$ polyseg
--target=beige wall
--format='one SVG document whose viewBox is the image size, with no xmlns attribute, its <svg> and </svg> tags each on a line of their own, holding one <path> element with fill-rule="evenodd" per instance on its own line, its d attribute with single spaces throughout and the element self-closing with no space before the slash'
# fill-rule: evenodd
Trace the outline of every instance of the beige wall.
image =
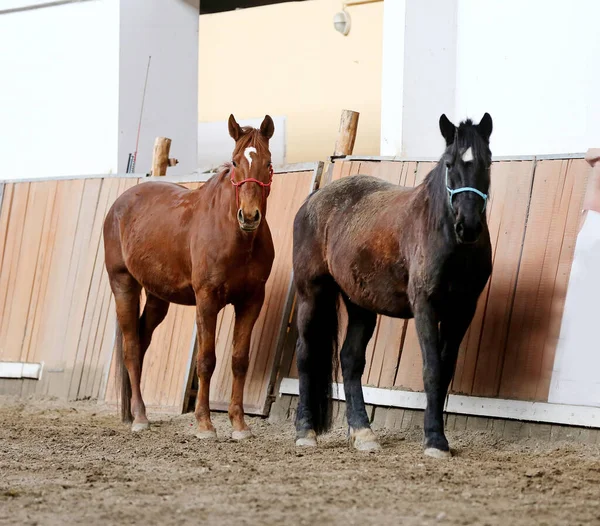
<svg viewBox="0 0 600 526">
<path fill-rule="evenodd" d="M 323 159 L 332 154 L 342 108 L 361 112 L 354 154 L 379 155 L 380 125 L 383 2 L 348 7 L 353 22 L 350 33 L 346 38 L 333 29 L 333 15 L 342 8 L 342 0 L 312 0 L 236 11 L 200 17 L 199 89 L 199 118 L 200 122 L 226 120 L 231 112 L 240 118 L 258 117 L 267 113 L 287 116 L 287 162 L 299 162 Z"/>
</svg>

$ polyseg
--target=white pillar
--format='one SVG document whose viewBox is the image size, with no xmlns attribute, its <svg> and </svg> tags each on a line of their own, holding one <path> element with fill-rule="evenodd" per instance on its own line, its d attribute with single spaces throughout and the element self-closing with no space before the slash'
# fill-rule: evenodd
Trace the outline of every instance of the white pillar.
<svg viewBox="0 0 600 526">
<path fill-rule="evenodd" d="M 120 173 L 126 170 L 128 154 L 135 151 L 144 85 L 149 56 L 151 56 L 141 127 L 136 167 L 136 172 L 146 173 L 150 170 L 154 140 L 158 135 L 172 139 L 170 156 L 179 159 L 179 165 L 168 169 L 168 174 L 173 175 L 189 173 L 197 168 L 198 100 L 198 48 L 199 0 L 120 0 L 119 98 L 119 120 L 118 169 Z"/>
<path fill-rule="evenodd" d="M 444 112 L 451 120 L 455 118 L 457 0 L 384 0 L 384 20 L 382 82 L 381 154 L 406 157 L 439 157 L 443 144 L 438 125 L 439 116 Z"/>
</svg>

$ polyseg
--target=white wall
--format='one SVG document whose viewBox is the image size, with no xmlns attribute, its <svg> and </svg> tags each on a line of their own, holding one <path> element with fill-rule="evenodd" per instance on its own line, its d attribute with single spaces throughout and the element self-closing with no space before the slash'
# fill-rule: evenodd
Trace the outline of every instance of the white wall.
<svg viewBox="0 0 600 526">
<path fill-rule="evenodd" d="M 442 151 L 444 144 L 438 125 L 440 115 L 445 112 L 452 118 L 455 97 L 456 75 L 456 0 L 421 0 L 417 2 L 409 0 L 406 5 L 404 57 L 403 126 L 402 154 L 418 157 L 430 156 L 434 144 L 436 153 Z"/>
<path fill-rule="evenodd" d="M 458 0 L 456 115 L 461 116 L 470 115 L 477 119 L 487 110 L 494 118 L 493 151 L 495 155 L 567 153 L 583 152 L 600 144 L 600 39 L 597 34 L 600 17 L 600 3 L 596 0 L 485 0 Z"/>
<path fill-rule="evenodd" d="M 456 30 L 457 0 L 384 0 L 384 35 L 382 83 L 382 108 L 381 154 L 405 157 L 426 157 L 437 156 L 442 151 L 444 143 L 439 131 L 438 122 L 441 114 L 445 113 L 453 119 L 456 94 Z"/>
<path fill-rule="evenodd" d="M 118 5 L 117 1 L 92 1 L 0 15 L 0 138 L 1 178 L 52 176 L 83 173 L 105 173 L 117 171 L 118 95 L 118 48 L 119 44 Z M 32 2 L 13 2 L 0 8 L 21 7 Z"/>
<path fill-rule="evenodd" d="M 167 170 L 170 175 L 184 174 L 196 170 L 197 154 L 198 97 L 198 46 L 199 0 L 120 0 L 120 82 L 118 172 L 125 172 L 129 153 L 134 153 L 143 91 L 149 55 L 151 58 L 135 172 L 146 173 L 150 170 L 154 142 L 157 135 L 172 138 L 170 156 L 178 159 L 180 164 Z"/>
<path fill-rule="evenodd" d="M 385 0 L 381 155 L 438 157 L 443 146 L 437 127 L 439 115 L 443 112 L 456 121 L 469 117 L 478 121 L 486 110 L 493 117 L 492 153 L 497 156 L 506 155 L 578 153 L 600 144 L 600 70 L 597 66 L 600 49 L 597 26 L 600 19 L 600 2 L 593 0 L 484 0 L 426 0 Z"/>
<path fill-rule="evenodd" d="M 0 156 L 3 160 L 0 178 L 24 178 L 125 172 L 129 152 L 134 152 L 148 55 L 152 55 L 142 126 L 136 172 L 146 173 L 150 169 L 153 144 L 157 135 L 172 138 L 171 155 L 179 159 L 180 165 L 169 169 L 170 175 L 195 171 L 197 158 L 198 72 L 198 46 L 199 0 L 92 0 L 3 14 L 3 10 L 30 7 L 40 2 L 35 0 L 11 0 L 0 5 Z"/>
</svg>

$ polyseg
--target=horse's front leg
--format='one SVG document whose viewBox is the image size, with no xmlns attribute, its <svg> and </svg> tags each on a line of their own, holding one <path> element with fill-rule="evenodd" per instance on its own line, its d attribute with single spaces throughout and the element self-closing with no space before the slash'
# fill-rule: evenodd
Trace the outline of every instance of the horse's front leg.
<svg viewBox="0 0 600 526">
<path fill-rule="evenodd" d="M 264 300 L 264 286 L 259 291 L 251 297 L 235 304 L 235 322 L 232 361 L 232 369 L 233 377 L 232 394 L 228 412 L 233 429 L 232 436 L 233 440 L 241 440 L 252 436 L 251 430 L 246 424 L 244 418 L 243 398 L 245 382 L 249 361 L 249 355 L 252 331 L 260 313 Z"/>
<path fill-rule="evenodd" d="M 438 326 L 439 320 L 433 307 L 427 298 L 419 297 L 413 304 L 413 308 L 416 328 L 421 348 L 423 360 L 423 379 L 427 402 L 424 418 L 425 454 L 437 458 L 450 457 L 450 452 L 448 442 L 444 434 L 443 417 L 443 406 L 447 387 L 444 386 L 444 378 L 440 347 L 440 340 Z"/>
<path fill-rule="evenodd" d="M 455 303 L 453 309 L 443 315 L 440 324 L 441 371 L 441 389 L 444 399 L 447 394 L 454 373 L 460 345 L 473 318 L 477 305 L 476 301 L 465 303 Z"/>
<path fill-rule="evenodd" d="M 215 307 L 209 297 L 201 297 L 197 296 L 197 340 L 198 344 L 197 365 L 197 372 L 199 385 L 196 403 L 195 414 L 198 426 L 196 436 L 201 439 L 216 439 L 216 432 L 210 418 L 209 396 L 210 392 L 210 381 L 216 365 L 215 340 L 217 316 L 220 309 Z"/>
</svg>

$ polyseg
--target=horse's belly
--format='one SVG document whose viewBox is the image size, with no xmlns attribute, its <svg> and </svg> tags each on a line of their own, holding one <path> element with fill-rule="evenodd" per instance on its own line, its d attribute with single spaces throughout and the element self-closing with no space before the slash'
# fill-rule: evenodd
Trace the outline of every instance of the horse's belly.
<svg viewBox="0 0 600 526">
<path fill-rule="evenodd" d="M 190 280 L 187 276 L 183 276 L 174 269 L 166 268 L 161 264 L 154 262 L 145 261 L 142 269 L 142 265 L 129 262 L 128 266 L 128 270 L 141 285 L 150 293 L 166 301 L 173 303 L 185 305 L 195 305 L 195 294 Z"/>
<path fill-rule="evenodd" d="M 344 292 L 352 302 L 366 309 L 388 316 L 400 318 L 413 318 L 413 313 L 406 290 L 408 280 L 404 278 L 404 273 L 385 269 L 369 273 L 343 272 L 334 273 L 333 277 Z"/>
</svg>

